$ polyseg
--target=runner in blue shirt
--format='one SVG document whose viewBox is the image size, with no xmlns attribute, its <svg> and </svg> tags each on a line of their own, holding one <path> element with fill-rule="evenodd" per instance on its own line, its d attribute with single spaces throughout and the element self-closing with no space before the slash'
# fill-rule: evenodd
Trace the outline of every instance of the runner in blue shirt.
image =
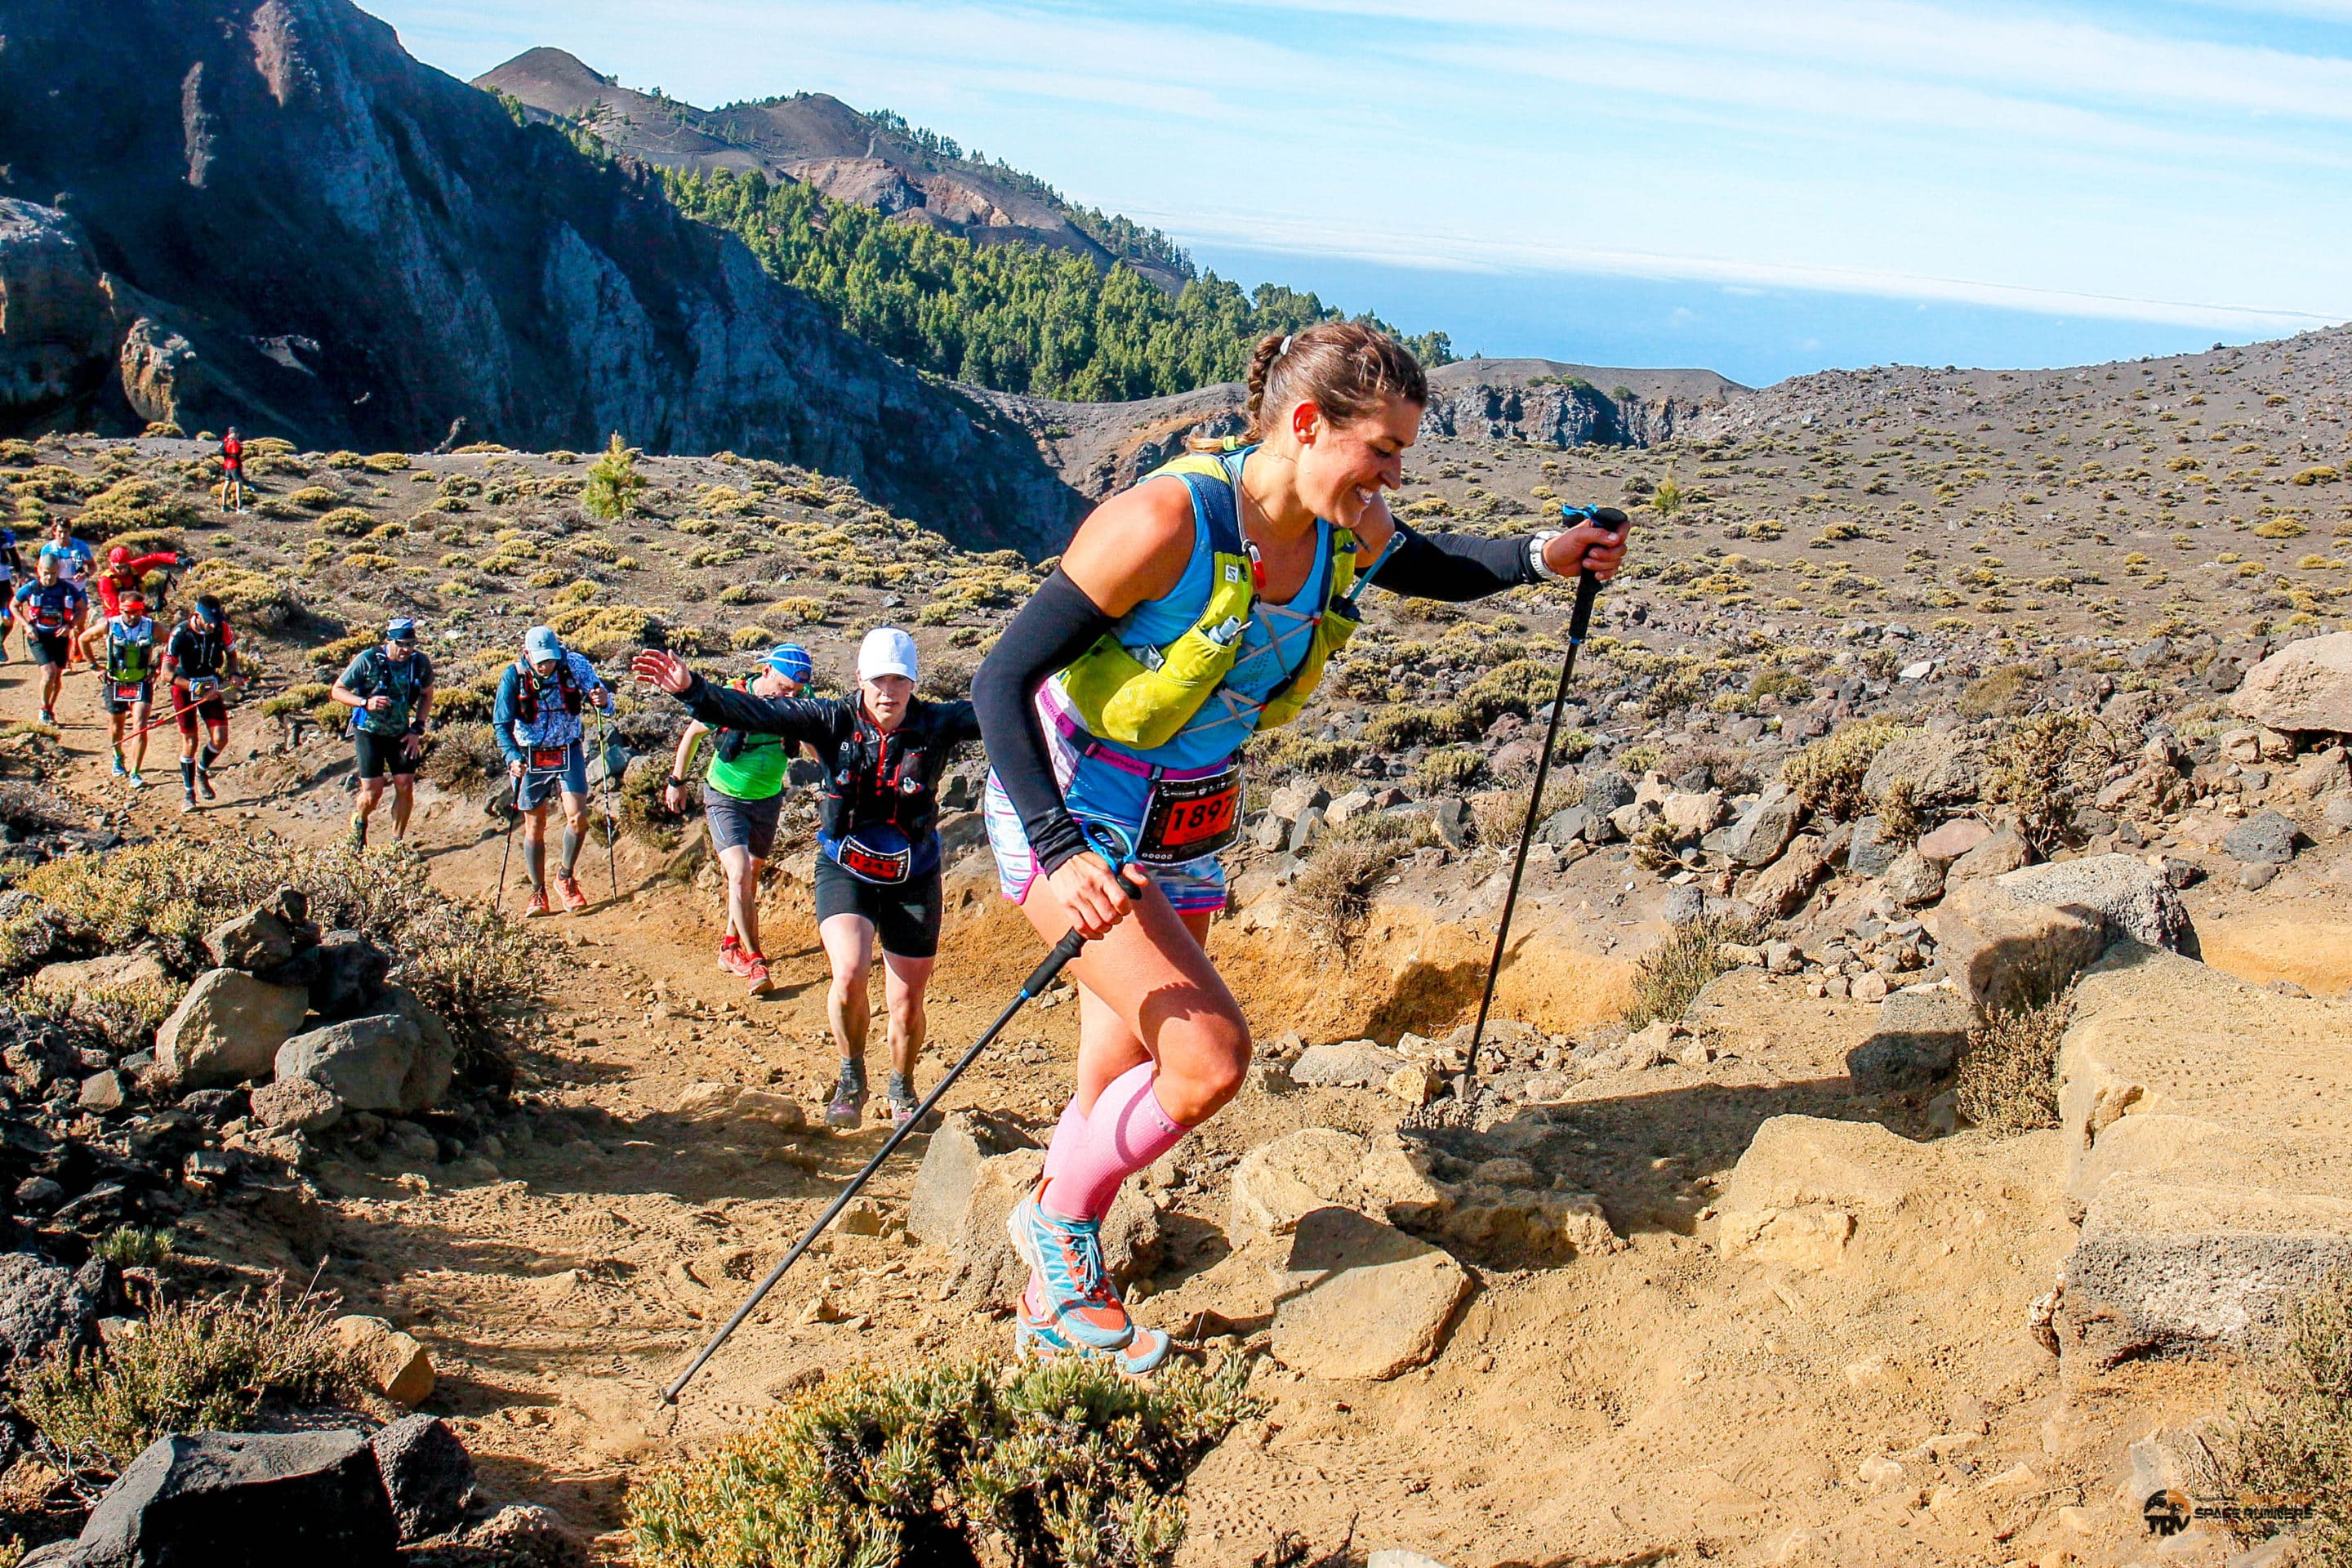
<svg viewBox="0 0 2352 1568">
<path fill-rule="evenodd" d="M 532 891 L 525 914 L 533 917 L 550 914 L 545 866 L 546 819 L 550 803 L 560 794 L 564 824 L 561 867 L 554 884 L 567 909 L 577 912 L 590 904 L 572 874 L 588 821 L 583 712 L 590 704 L 609 712 L 614 704 L 612 694 L 585 657 L 564 649 L 553 628 L 540 625 L 525 633 L 522 657 L 505 669 L 494 701 L 493 730 L 515 782 L 515 807 L 522 816 L 524 859 Z"/>
<path fill-rule="evenodd" d="M 28 651 L 36 666 L 44 668 L 40 722 L 55 726 L 54 711 L 71 641 L 85 614 L 87 599 L 80 589 L 60 575 L 58 557 L 45 552 L 37 560 L 36 579 L 16 588 L 13 602 L 19 618 L 24 621 Z"/>
</svg>

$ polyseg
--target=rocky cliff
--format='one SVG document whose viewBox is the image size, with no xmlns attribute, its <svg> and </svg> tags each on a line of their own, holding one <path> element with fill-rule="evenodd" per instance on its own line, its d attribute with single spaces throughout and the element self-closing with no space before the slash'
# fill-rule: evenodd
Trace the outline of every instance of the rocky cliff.
<svg viewBox="0 0 2352 1568">
<path fill-rule="evenodd" d="M 105 28 L 42 0 L 0 0 L 0 432 L 164 421 L 289 435 L 306 445 L 429 448 L 463 420 L 465 437 L 530 447 L 599 446 L 611 430 L 652 451 L 737 449 L 825 469 L 967 542 L 1053 548 L 1079 505 L 1027 440 L 982 405 L 923 378 L 834 329 L 806 299 L 768 279 L 740 244 L 678 217 L 635 164 L 593 162 L 549 128 L 516 126 L 494 99 L 410 58 L 388 26 L 341 0 L 119 0 Z"/>
</svg>

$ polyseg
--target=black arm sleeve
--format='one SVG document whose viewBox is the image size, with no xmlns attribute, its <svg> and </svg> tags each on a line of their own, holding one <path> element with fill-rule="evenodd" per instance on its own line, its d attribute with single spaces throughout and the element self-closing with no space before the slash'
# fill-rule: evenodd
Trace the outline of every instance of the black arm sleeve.
<svg viewBox="0 0 2352 1568">
<path fill-rule="evenodd" d="M 1042 869 L 1048 874 L 1087 847 L 1084 837 L 1067 812 L 1033 705 L 1035 691 L 1050 677 L 1087 649 L 1116 623 L 1057 568 L 1006 627 L 975 674 L 971 698 L 989 760 L 1022 821 L 1024 833 Z"/>
<path fill-rule="evenodd" d="M 1400 521 L 1396 525 L 1401 542 L 1379 567 L 1373 579 L 1381 587 L 1402 595 L 1462 603 L 1541 580 L 1529 560 L 1528 535 L 1497 539 L 1449 532 L 1423 535 Z"/>
<path fill-rule="evenodd" d="M 966 700 L 938 704 L 940 713 L 938 731 L 951 743 L 982 741 L 982 731 L 973 704 Z"/>
<path fill-rule="evenodd" d="M 832 738 L 836 726 L 838 703 L 824 699 L 765 699 L 697 677 L 695 685 L 678 699 L 707 726 L 781 737 L 791 742 L 819 742 Z"/>
</svg>

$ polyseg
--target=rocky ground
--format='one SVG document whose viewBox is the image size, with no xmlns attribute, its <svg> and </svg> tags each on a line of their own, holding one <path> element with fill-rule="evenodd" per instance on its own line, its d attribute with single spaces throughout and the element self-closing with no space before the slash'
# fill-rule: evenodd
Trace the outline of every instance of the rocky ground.
<svg viewBox="0 0 2352 1568">
<path fill-rule="evenodd" d="M 1143 1313 L 1209 1356 L 1265 1351 L 1252 1381 L 1272 1409 L 1198 1473 L 1186 1563 L 1286 1562 L 1400 1546 L 1463 1564 L 1654 1561 L 2133 1563 L 2150 1552 L 2135 1488 L 2179 1484 L 2249 1333 L 2342 1237 L 2327 1105 L 2341 1102 L 2352 787 L 2327 718 L 2336 563 L 2288 561 L 2333 531 L 2329 384 L 2325 337 L 2275 348 L 2025 378 L 1878 372 L 1734 399 L 1705 434 L 1643 449 L 1425 440 L 1404 503 L 1419 518 L 1516 527 L 1550 499 L 1633 501 L 1638 572 L 1610 594 L 1565 718 L 1572 765 L 1546 810 L 1475 1099 L 1453 1088 L 1557 658 L 1559 598 L 1526 592 L 1467 611 L 1381 601 L 1315 718 L 1257 748 L 1250 843 L 1213 945 L 1266 1047 L 1245 1096 L 1139 1184 L 1131 1272 Z M 829 1079 L 822 968 L 792 859 L 771 894 L 779 995 L 753 1005 L 713 965 L 710 872 L 651 823 L 584 876 L 597 907 L 532 929 L 560 967 L 502 1093 L 271 1128 L 267 1091 L 195 1137 L 245 1151 L 216 1202 L 158 1168 L 185 1252 L 226 1271 L 304 1270 L 426 1347 L 438 1376 L 428 1403 L 474 1450 L 486 1498 L 544 1503 L 613 1557 L 628 1478 L 651 1458 L 694 1450 L 840 1365 L 1002 1350 L 989 1205 L 1065 1097 L 1076 1009 L 1049 995 L 950 1102 L 1004 1118 L 935 1133 L 750 1325 L 675 1412 L 653 1394 L 878 1136 L 810 1132 L 803 1109 Z M 415 835 L 436 888 L 496 899 L 500 847 L 471 725 L 522 626 L 550 616 L 610 668 L 642 639 L 661 638 L 708 663 L 797 634 L 837 681 L 859 631 L 885 616 L 913 622 L 940 689 L 955 689 L 1036 568 L 956 551 L 830 480 L 756 461 L 645 458 L 640 513 L 608 524 L 583 516 L 570 454 L 264 454 L 259 510 L 219 526 L 189 443 L 63 440 L 6 449 L 23 527 L 55 510 L 108 531 L 176 535 L 252 627 L 265 680 L 239 711 L 225 800 L 191 818 L 108 781 L 88 684 L 68 689 L 61 743 L 27 739 L 49 814 L 10 819 L 17 859 L 152 837 L 320 846 L 341 831 L 348 752 L 312 721 L 325 679 L 391 610 L 423 616 L 452 713 Z M 1974 1128 L 1950 1072 L 1980 1004 L 2029 1000 L 2105 952 L 2079 992 L 2047 1128 Z M 932 1026 L 941 1043 L 969 1037 L 1034 960 L 1034 943 L 971 855 L 959 861 Z M 98 1064 L 68 1032 L 29 1090 L 46 1135 L 81 1149 L 163 1105 L 131 1069 L 120 1110 L 81 1105 Z M 2255 1234 L 2262 1289 L 2152 1292 L 2146 1258 L 2202 1255 Z M 1659 955 L 1696 930 L 1706 971 L 1662 1000 Z M 0 713 L 28 719 L 32 689 L 17 665 L 0 671 Z M 675 731 L 650 705 L 622 724 L 646 749 Z M 2202 1532 L 2162 1560 L 2221 1561 Z"/>
</svg>

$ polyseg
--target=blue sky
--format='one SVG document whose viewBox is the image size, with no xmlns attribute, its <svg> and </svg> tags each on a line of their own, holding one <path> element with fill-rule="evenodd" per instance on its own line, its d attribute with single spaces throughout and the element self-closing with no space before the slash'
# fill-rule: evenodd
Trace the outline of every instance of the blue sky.
<svg viewBox="0 0 2352 1568">
<path fill-rule="evenodd" d="M 1835 363 L 2055 364 L 2250 341 L 2352 318 L 2352 0 L 2217 0 L 2127 5 L 1916 4 L 1907 0 L 1195 0 L 1183 5 L 971 0 L 945 5 L 793 0 L 375 0 L 414 55 L 465 78 L 541 43 L 563 47 L 625 82 L 703 104 L 806 89 L 898 111 L 1050 180 L 1072 197 L 1161 226 L 1231 277 L 1288 281 L 1414 329 L 1445 327 L 1461 348 L 1609 363 L 1708 365 L 1751 383 Z"/>
</svg>

